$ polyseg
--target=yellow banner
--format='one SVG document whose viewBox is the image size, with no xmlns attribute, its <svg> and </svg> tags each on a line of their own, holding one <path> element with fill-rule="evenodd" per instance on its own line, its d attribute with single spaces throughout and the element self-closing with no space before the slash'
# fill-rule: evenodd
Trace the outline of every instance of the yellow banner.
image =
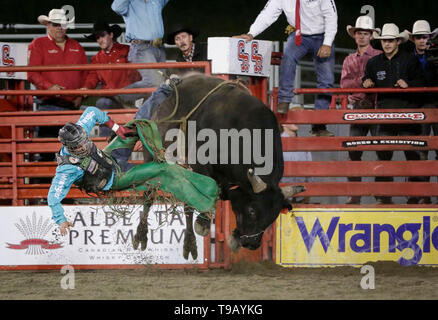
<svg viewBox="0 0 438 320">
<path fill-rule="evenodd" d="M 295 267 L 300 266 L 306 267 L 339 266 L 345 265 L 354 266 L 360 266 L 368 262 L 387 261 L 395 261 L 403 265 L 421 265 L 438 266 L 438 209 L 428 209 L 412 208 L 400 209 L 396 208 L 386 209 L 363 208 L 359 209 L 340 208 L 336 209 L 331 208 L 323 209 L 306 208 L 293 210 L 286 214 L 281 214 L 277 220 L 276 253 L 276 263 L 285 266 Z"/>
</svg>

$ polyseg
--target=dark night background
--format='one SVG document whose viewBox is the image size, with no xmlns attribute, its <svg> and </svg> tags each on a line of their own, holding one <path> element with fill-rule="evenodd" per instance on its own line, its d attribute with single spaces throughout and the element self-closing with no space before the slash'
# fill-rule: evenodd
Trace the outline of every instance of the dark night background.
<svg viewBox="0 0 438 320">
<path fill-rule="evenodd" d="M 268 0 L 222 0 L 218 1 L 206 0 L 170 0 L 163 12 L 166 33 L 177 25 L 182 24 L 197 28 L 201 31 L 199 41 L 206 41 L 207 36 L 229 36 L 247 32 L 251 24 Z M 345 28 L 348 24 L 354 25 L 356 17 L 361 15 L 360 10 L 363 5 L 371 5 L 375 8 L 376 26 L 381 28 L 385 22 L 395 22 L 401 30 L 407 29 L 411 31 L 414 21 L 421 19 L 429 20 L 433 29 L 438 26 L 437 15 L 438 4 L 437 0 L 420 0 L 416 1 L 408 0 L 336 0 L 339 20 L 338 33 L 334 44 L 339 47 L 352 47 L 353 43 L 347 35 Z M 37 23 L 37 17 L 42 14 L 47 15 L 52 8 L 59 8 L 66 4 L 72 5 L 75 9 L 76 22 L 83 23 L 89 23 L 101 18 L 105 18 L 110 22 L 123 22 L 122 18 L 111 10 L 112 0 L 46 0 L 40 1 L 2 0 L 2 9 L 0 13 L 0 24 L 13 23 Z M 283 13 L 275 23 L 257 38 L 266 40 L 281 41 L 285 39 L 284 29 L 287 23 Z"/>
</svg>

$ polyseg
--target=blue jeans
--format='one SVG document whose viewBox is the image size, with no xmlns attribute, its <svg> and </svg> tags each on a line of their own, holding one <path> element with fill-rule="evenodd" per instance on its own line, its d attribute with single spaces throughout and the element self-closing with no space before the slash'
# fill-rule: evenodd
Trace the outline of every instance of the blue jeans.
<svg viewBox="0 0 438 320">
<path fill-rule="evenodd" d="M 128 57 L 128 61 L 132 63 L 151 63 L 166 62 L 166 57 L 164 47 L 157 48 L 150 44 L 139 44 L 131 43 Z M 158 69 L 140 69 L 138 70 L 142 77 L 142 80 L 131 85 L 126 88 L 151 87 L 158 87 L 163 81 L 162 76 L 158 73 Z"/>
<path fill-rule="evenodd" d="M 294 95 L 292 91 L 294 88 L 294 83 L 297 63 L 308 53 L 312 55 L 315 66 L 315 71 L 317 78 L 317 88 L 333 88 L 334 80 L 334 75 L 335 49 L 333 44 L 330 57 L 322 59 L 317 56 L 318 50 L 322 46 L 324 38 L 324 34 L 312 35 L 310 36 L 302 35 L 302 42 L 300 46 L 296 46 L 295 41 L 295 32 L 289 35 L 285 48 L 284 53 L 280 67 L 280 74 L 278 100 L 279 103 L 283 102 L 290 103 L 292 100 Z M 317 95 L 315 102 L 315 109 L 328 109 L 331 101 L 331 94 Z"/>
<path fill-rule="evenodd" d="M 159 88 L 158 87 L 139 109 L 136 114 L 134 119 L 150 119 L 154 110 L 173 92 L 173 88 L 166 84 L 162 84 Z"/>
</svg>

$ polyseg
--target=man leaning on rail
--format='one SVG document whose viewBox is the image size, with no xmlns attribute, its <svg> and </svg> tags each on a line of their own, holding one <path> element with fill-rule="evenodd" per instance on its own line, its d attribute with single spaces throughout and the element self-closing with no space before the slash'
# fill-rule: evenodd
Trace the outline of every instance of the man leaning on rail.
<svg viewBox="0 0 438 320">
<path fill-rule="evenodd" d="M 401 51 L 399 46 L 407 41 L 409 36 L 406 31 L 400 34 L 398 26 L 392 23 L 386 23 L 382 29 L 381 35 L 374 38 L 380 40 L 384 52 L 372 58 L 367 62 L 362 84 L 364 88 L 393 88 L 404 89 L 410 87 L 419 87 L 424 85 L 424 78 L 420 63 L 417 59 L 408 53 Z M 392 109 L 415 108 L 419 107 L 418 103 L 415 99 L 415 95 L 397 92 L 395 93 L 377 93 L 376 109 Z M 421 134 L 421 124 L 379 124 L 376 135 L 381 136 L 416 136 Z M 390 161 L 393 155 L 393 151 L 376 151 L 379 161 Z M 406 150 L 404 153 L 407 160 L 420 160 L 420 152 L 413 150 Z M 392 197 L 377 196 L 377 204 L 392 204 Z M 375 181 L 393 181 L 393 177 L 376 177 Z M 409 181 L 424 181 L 424 177 L 409 177 Z M 418 203 L 419 199 L 416 197 L 410 197 L 407 203 Z"/>
<path fill-rule="evenodd" d="M 380 29 L 374 27 L 374 22 L 371 17 L 365 15 L 357 18 L 355 26 L 348 25 L 346 29 L 348 34 L 354 39 L 357 47 L 356 51 L 345 58 L 342 69 L 340 84 L 341 88 L 360 88 L 362 83 L 362 79 L 364 75 L 366 63 L 373 57 L 383 52 L 380 50 L 374 49 L 371 43 L 374 34 L 379 36 Z M 348 95 L 348 100 L 354 109 L 374 109 L 376 96 L 372 94 L 357 93 Z M 377 125 L 361 124 L 354 124 L 350 126 L 350 136 L 366 136 L 369 132 L 374 136 Z M 363 151 L 349 151 L 348 154 L 351 161 L 361 161 Z M 346 204 L 360 204 L 361 196 L 353 196 L 348 198 Z M 348 177 L 348 181 L 361 181 L 361 177 Z"/>
<path fill-rule="evenodd" d="M 131 123 L 132 128 L 118 125 L 104 112 L 94 107 L 88 107 L 76 123 L 67 123 L 59 132 L 59 139 L 62 143 L 62 147 L 57 155 L 58 166 L 48 194 L 48 203 L 52 211 L 53 219 L 60 227 L 61 234 L 65 235 L 68 229 L 73 226 L 65 217 L 61 201 L 65 198 L 74 183 L 89 193 L 99 193 L 111 190 L 125 190 L 148 191 L 157 188 L 179 201 L 201 213 L 210 213 L 214 212 L 219 190 L 215 181 L 211 178 L 188 170 L 177 164 L 167 163 L 164 157 L 164 152 L 156 124 L 148 120 L 135 120 Z M 136 166 L 126 165 L 125 160 L 117 158 L 115 151 L 122 149 L 132 149 L 139 139 L 152 156 L 153 161 Z M 89 138 L 89 134 L 96 123 L 111 128 L 117 135 L 104 150 L 99 150 Z"/>
</svg>

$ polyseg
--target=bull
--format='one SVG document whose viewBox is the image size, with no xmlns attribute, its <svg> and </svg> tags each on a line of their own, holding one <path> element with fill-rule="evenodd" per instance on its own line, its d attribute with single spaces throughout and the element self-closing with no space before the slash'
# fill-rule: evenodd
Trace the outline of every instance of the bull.
<svg viewBox="0 0 438 320">
<path fill-rule="evenodd" d="M 260 246 L 263 233 L 277 218 L 283 208 L 291 209 L 290 198 L 294 194 L 304 191 L 304 186 L 279 188 L 279 182 L 283 175 L 284 165 L 279 125 L 273 112 L 254 96 L 243 86 L 205 75 L 198 74 L 186 77 L 177 87 L 176 91 L 161 104 L 152 114 L 152 120 L 157 121 L 160 134 L 163 139 L 163 146 L 168 149 L 176 141 L 166 139 L 166 134 L 172 129 L 181 128 L 181 123 L 161 120 L 173 113 L 172 119 L 180 119 L 190 114 L 186 128 L 194 127 L 195 135 L 185 132 L 185 161 L 190 160 L 190 150 L 205 150 L 205 133 L 209 133 L 219 138 L 207 142 L 213 147 L 206 156 L 210 161 L 203 161 L 197 158 L 189 164 L 195 172 L 212 177 L 217 183 L 220 189 L 220 199 L 229 200 L 236 219 L 236 227 L 229 240 L 230 248 L 236 252 L 241 247 L 254 250 Z M 187 229 L 184 242 L 184 256 L 187 260 L 190 251 L 195 259 L 197 254 L 192 224 L 192 212 L 186 212 L 187 220 Z M 219 140 L 224 131 L 240 134 L 250 132 L 252 152 L 248 155 L 246 142 L 239 138 L 237 147 Z M 147 235 L 147 215 L 143 214 L 134 237 L 134 249 L 141 243 L 143 251 L 146 247 Z M 198 234 L 207 235 L 210 227 L 208 219 L 202 219 L 198 217 L 195 222 L 195 230 Z M 255 149 L 260 150 L 259 159 L 254 158 Z M 200 133 L 203 138 L 195 139 Z M 144 213 L 149 210 L 146 206 Z M 236 155 L 239 160 L 236 164 Z M 262 164 L 260 158 L 265 160 Z"/>
</svg>

